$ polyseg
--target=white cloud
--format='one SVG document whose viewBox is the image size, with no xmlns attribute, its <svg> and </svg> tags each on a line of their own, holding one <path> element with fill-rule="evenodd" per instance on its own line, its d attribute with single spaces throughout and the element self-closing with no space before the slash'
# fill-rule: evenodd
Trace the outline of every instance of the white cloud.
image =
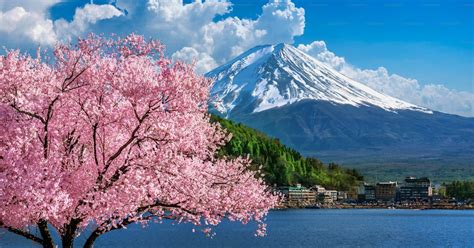
<svg viewBox="0 0 474 248">
<path fill-rule="evenodd" d="M 122 15 L 121 9 L 127 14 L 121 21 L 121 25 L 112 25 L 106 26 L 106 32 L 122 33 L 124 27 L 130 28 L 127 33 L 132 31 L 160 39 L 166 45 L 168 54 L 178 53 L 174 57 L 179 57 L 196 55 L 195 59 L 199 72 L 225 62 L 235 56 L 256 45 L 285 42 L 292 43 L 295 36 L 303 35 L 305 24 L 304 8 L 297 8 L 291 0 L 271 0 L 263 6 L 261 14 L 253 19 L 230 16 L 224 18 L 220 16 L 231 13 L 232 3 L 226 0 L 210 0 L 204 1 L 198 0 L 191 3 L 184 4 L 182 0 L 153 0 L 143 1 L 117 0 L 114 5 L 100 5 L 88 4 L 83 7 L 77 8 L 73 20 L 69 22 L 64 19 L 52 20 L 47 17 L 47 10 L 61 0 L 47 0 L 43 1 L 25 0 L 35 8 L 24 9 L 29 16 L 35 16 L 35 18 L 25 18 L 25 20 L 34 20 L 35 25 L 28 23 L 23 25 L 25 30 L 21 30 L 18 25 L 8 25 L 15 28 L 8 31 L 17 34 L 15 38 L 20 37 L 22 32 L 33 44 L 52 44 L 58 41 L 67 41 L 72 38 L 91 31 L 104 33 L 104 26 L 93 26 L 97 21 L 116 17 Z M 25 5 L 20 1 L 12 1 L 0 0 L 2 4 L 2 10 Z M 188 62 L 191 58 L 185 57 Z M 5 40 L 0 37 L 0 42 Z M 5 31 L 0 30 L 0 34 Z"/>
<path fill-rule="evenodd" d="M 89 25 L 93 24 L 100 20 L 107 19 L 122 15 L 122 13 L 112 5 L 103 5 L 87 4 L 82 8 L 77 8 L 72 23 L 62 19 L 54 21 L 49 18 L 47 14 L 48 9 L 53 5 L 59 2 L 58 0 L 32 1 L 34 0 L 18 1 L 0 1 L 0 42 L 5 43 L 43 45 L 52 45 L 57 42 L 67 40 L 74 36 L 82 34 L 88 29 Z"/>
<path fill-rule="evenodd" d="M 198 52 L 197 50 L 191 47 L 185 47 L 177 51 L 172 55 L 172 59 L 176 61 L 182 61 L 188 63 L 195 63 L 195 69 L 196 73 L 203 74 L 217 67 L 217 64 L 213 58 L 207 54 Z"/>
<path fill-rule="evenodd" d="M 20 7 L 16 7 L 6 12 L 0 12 L 0 35 L 2 34 L 6 36 L 4 38 L 14 37 L 16 39 L 28 39 L 36 43 L 41 44 L 50 44 L 56 41 L 56 36 L 53 29 L 53 24 L 51 20 L 44 19 L 43 16 L 34 12 L 27 12 L 24 8 Z"/>
<path fill-rule="evenodd" d="M 434 110 L 442 112 L 466 116 L 474 116 L 474 93 L 453 90 L 437 84 L 430 84 L 422 85 L 415 79 L 406 78 L 396 74 L 390 74 L 386 68 L 380 67 L 375 70 L 358 68 L 346 62 L 344 58 L 336 55 L 328 50 L 324 41 L 316 41 L 306 45 L 300 44 L 298 48 L 319 60 L 331 66 L 343 74 L 360 82 L 378 91 L 414 104 Z"/>
<path fill-rule="evenodd" d="M 249 19 L 229 18 L 216 22 L 210 23 L 203 28 L 204 38 L 207 47 L 212 47 L 211 54 L 220 64 L 257 45 L 264 44 L 271 44 L 284 42 L 287 43 L 293 43 L 293 38 L 303 34 L 305 25 L 304 8 L 296 8 L 294 4 L 290 0 L 282 1 L 275 0 L 265 4 L 262 8 L 262 14 L 255 20 Z"/>
<path fill-rule="evenodd" d="M 73 37 L 78 36 L 84 33 L 88 28 L 90 24 L 94 24 L 98 21 L 108 19 L 119 16 L 123 15 L 123 13 L 112 5 L 103 5 L 87 4 L 82 8 L 77 8 L 72 21 L 68 23 L 65 19 L 60 19 L 54 22 L 55 29 L 58 36 L 65 40 L 69 40 Z"/>
<path fill-rule="evenodd" d="M 61 2 L 61 0 L 0 0 L 0 11 L 7 11 L 16 7 L 20 6 L 29 12 L 34 11 L 38 13 L 46 13 L 47 10 L 52 6 L 57 3 Z"/>
<path fill-rule="evenodd" d="M 149 34 L 160 39 L 163 43 L 167 45 L 167 49 L 173 51 L 179 50 L 183 47 L 192 47 L 198 44 L 202 45 L 202 31 L 203 27 L 213 22 L 213 19 L 217 16 L 229 13 L 231 4 L 225 1 L 209 1 L 201 2 L 199 1 L 187 4 L 183 4 L 181 0 L 149 0 L 143 13 L 132 21 L 142 23 L 141 27 L 138 27 L 140 33 Z M 137 5 L 142 4 L 137 2 Z"/>
<path fill-rule="evenodd" d="M 277 42 L 293 43 L 293 37 L 302 35 L 304 33 L 305 23 L 305 12 L 303 8 L 298 8 L 289 0 L 273 0 L 262 7 L 262 14 L 256 21 L 255 26 L 257 30 L 265 30 L 266 32 L 263 37 L 266 41 L 270 42 L 279 41 Z"/>
<path fill-rule="evenodd" d="M 185 4 L 180 0 L 149 0 L 143 9 L 138 2 L 133 7 L 128 0 L 118 0 L 117 7 L 126 9 L 132 16 L 137 16 L 133 20 L 138 32 L 159 38 L 166 46 L 171 55 L 185 47 L 194 49 L 186 52 L 195 51 L 199 56 L 195 58 L 197 64 L 202 68 L 197 71 L 212 67 L 216 64 L 222 64 L 233 57 L 258 44 L 266 44 L 283 42 L 292 43 L 295 36 L 302 35 L 304 31 L 305 21 L 303 8 L 298 8 L 289 0 L 273 0 L 263 6 L 261 15 L 254 19 L 241 18 L 230 16 L 225 18 L 219 17 L 230 12 L 232 6 L 231 2 L 215 0 L 197 1 Z M 141 15 L 136 14 L 141 10 Z"/>
<path fill-rule="evenodd" d="M 385 67 L 380 67 L 376 70 L 360 69 L 349 66 L 345 66 L 341 72 L 348 76 L 353 78 L 379 91 L 417 105 L 429 108 L 437 111 L 465 116 L 474 116 L 474 94 L 472 93 L 449 89 L 442 85 L 436 84 L 431 84 L 421 85 L 417 80 L 403 77 L 396 74 L 390 74 Z"/>
<path fill-rule="evenodd" d="M 323 41 L 315 41 L 307 45 L 301 44 L 296 47 L 301 50 L 319 60 L 325 63 L 330 65 L 334 68 L 339 70 L 340 69 L 346 64 L 345 58 L 336 56 L 334 53 L 328 50 L 325 42 Z"/>
</svg>

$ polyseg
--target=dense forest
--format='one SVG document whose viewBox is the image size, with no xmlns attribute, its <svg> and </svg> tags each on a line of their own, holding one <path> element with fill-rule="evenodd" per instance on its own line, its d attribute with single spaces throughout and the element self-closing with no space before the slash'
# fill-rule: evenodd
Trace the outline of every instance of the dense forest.
<svg viewBox="0 0 474 248">
<path fill-rule="evenodd" d="M 233 122 L 213 115 L 210 120 L 214 122 L 218 121 L 228 132 L 232 133 L 232 139 L 219 151 L 219 155 L 232 157 L 249 155 L 253 162 L 253 169 L 257 169 L 262 164 L 263 176 L 266 182 L 271 185 L 294 185 L 298 183 L 309 187 L 318 184 L 323 186 L 329 189 L 348 190 L 356 186 L 363 180 L 363 176 L 356 170 L 352 169 L 345 169 L 336 164 L 332 163 L 325 165 L 316 158 L 305 158 L 300 153 L 295 150 L 285 146 L 277 139 L 271 138 L 260 132 L 239 123 L 239 124 Z"/>
<path fill-rule="evenodd" d="M 463 181 L 465 182 L 459 181 L 454 181 L 452 182 L 444 185 L 446 188 L 446 195 L 450 197 L 453 197 L 460 200 L 473 199 L 474 199 L 474 181 Z"/>
</svg>

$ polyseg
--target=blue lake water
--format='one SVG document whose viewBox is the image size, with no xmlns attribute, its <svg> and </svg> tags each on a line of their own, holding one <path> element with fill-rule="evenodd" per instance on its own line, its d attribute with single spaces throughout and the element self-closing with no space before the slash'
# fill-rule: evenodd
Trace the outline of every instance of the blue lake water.
<svg viewBox="0 0 474 248">
<path fill-rule="evenodd" d="M 311 210 L 294 210 L 272 211 L 267 218 L 268 229 L 267 236 L 263 238 L 254 236 L 255 225 L 243 225 L 231 222 L 225 222 L 215 228 L 216 235 L 212 239 L 205 237 L 196 227 L 196 232 L 192 233 L 193 226 L 188 224 L 171 225 L 167 223 L 163 224 L 151 224 L 143 230 L 140 225 L 134 225 L 125 230 L 113 231 L 99 238 L 96 242 L 95 247 L 392 247 L 474 247 L 474 211 L 448 210 L 378 210 L 374 209 L 360 210 Z M 0 247 L 37 247 L 27 240 L 1 230 L 0 239 Z M 81 246 L 80 240 L 76 245 Z"/>
</svg>

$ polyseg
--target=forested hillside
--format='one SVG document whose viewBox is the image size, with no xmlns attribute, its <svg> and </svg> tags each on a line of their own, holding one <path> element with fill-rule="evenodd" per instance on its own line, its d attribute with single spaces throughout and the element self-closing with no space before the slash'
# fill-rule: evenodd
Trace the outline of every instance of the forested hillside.
<svg viewBox="0 0 474 248">
<path fill-rule="evenodd" d="M 233 122 L 213 115 L 211 119 L 213 122 L 217 121 L 229 132 L 233 134 L 232 138 L 225 147 L 221 148 L 220 155 L 233 156 L 244 156 L 248 154 L 253 162 L 254 169 L 258 168 L 259 164 L 263 166 L 264 177 L 267 183 L 271 185 L 277 184 L 278 186 L 285 185 L 294 185 L 298 183 L 307 186 L 312 186 L 316 184 L 322 185 L 330 189 L 347 190 L 352 186 L 356 186 L 364 178 L 356 170 L 343 168 L 336 164 L 332 163 L 325 165 L 316 158 L 305 158 L 300 153 L 295 150 L 285 146 L 277 139 L 271 138 L 260 132 L 239 123 L 239 124 Z"/>
</svg>

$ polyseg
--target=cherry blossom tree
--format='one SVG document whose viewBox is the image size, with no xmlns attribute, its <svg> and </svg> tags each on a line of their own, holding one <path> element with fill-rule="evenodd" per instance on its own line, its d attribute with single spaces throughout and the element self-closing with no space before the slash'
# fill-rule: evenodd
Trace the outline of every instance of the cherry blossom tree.
<svg viewBox="0 0 474 248">
<path fill-rule="evenodd" d="M 125 38 L 108 38 L 92 35 L 85 39 L 79 39 L 75 45 L 57 45 L 52 53 L 38 52 L 36 57 L 9 50 L 0 60 L 0 226 L 46 247 L 56 246 L 50 232 L 53 227 L 60 234 L 62 247 L 72 247 L 75 238 L 82 233 L 87 236 L 85 247 L 91 247 L 99 236 L 110 231 L 123 228 L 132 223 L 145 223 L 151 220 L 171 219 L 177 222 L 189 222 L 201 226 L 205 232 L 225 218 L 244 223 L 254 221 L 258 223 L 257 235 L 264 235 L 265 227 L 263 220 L 268 210 L 277 204 L 278 199 L 255 174 L 247 169 L 250 161 L 244 158 L 218 158 L 215 153 L 230 137 L 219 125 L 210 123 L 207 109 L 210 81 L 194 73 L 192 66 L 178 62 L 173 63 L 163 55 L 163 47 L 159 42 L 131 34 Z M 30 233 L 31 227 L 36 228 L 41 235 Z"/>
</svg>

